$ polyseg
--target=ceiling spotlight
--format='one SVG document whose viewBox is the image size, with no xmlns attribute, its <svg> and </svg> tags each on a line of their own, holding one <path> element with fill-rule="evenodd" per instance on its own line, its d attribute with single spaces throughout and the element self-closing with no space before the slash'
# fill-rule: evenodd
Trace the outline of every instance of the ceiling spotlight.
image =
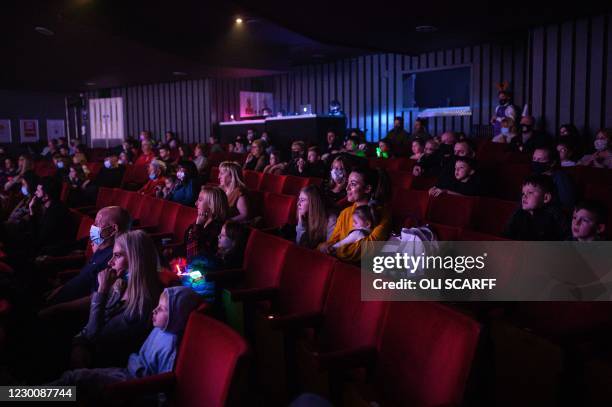
<svg viewBox="0 0 612 407">
<path fill-rule="evenodd" d="M 175 71 L 171 73 L 175 76 L 186 76 L 187 74 L 186 72 L 180 71 Z"/>
<path fill-rule="evenodd" d="M 235 19 L 236 24 L 241 24 L 243 23 L 243 19 L 239 17 Z"/>
<path fill-rule="evenodd" d="M 35 31 L 42 35 L 49 36 L 53 36 L 55 33 L 51 30 L 45 27 L 39 26 L 38 26 L 34 28 Z"/>
<path fill-rule="evenodd" d="M 423 26 L 418 26 L 415 28 L 416 32 L 423 33 L 429 33 L 437 31 L 438 29 L 437 27 L 429 25 L 421 25 Z"/>
</svg>

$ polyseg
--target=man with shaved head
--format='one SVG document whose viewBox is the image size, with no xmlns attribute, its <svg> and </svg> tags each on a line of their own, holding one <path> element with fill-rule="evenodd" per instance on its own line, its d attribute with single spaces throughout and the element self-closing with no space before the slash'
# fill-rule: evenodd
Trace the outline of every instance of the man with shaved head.
<svg viewBox="0 0 612 407">
<path fill-rule="evenodd" d="M 131 221 L 129 213 L 124 209 L 117 206 L 110 206 L 99 210 L 96 216 L 95 221 L 90 230 L 90 239 L 93 250 L 93 254 L 89 261 L 81 270 L 78 275 L 74 277 L 65 284 L 54 291 L 47 300 L 52 305 L 41 311 L 41 316 L 47 316 L 65 311 L 85 309 L 88 307 L 90 294 L 98 288 L 97 274 L 107 267 L 107 263 L 111 259 L 115 238 L 119 235 L 128 231 Z"/>
</svg>

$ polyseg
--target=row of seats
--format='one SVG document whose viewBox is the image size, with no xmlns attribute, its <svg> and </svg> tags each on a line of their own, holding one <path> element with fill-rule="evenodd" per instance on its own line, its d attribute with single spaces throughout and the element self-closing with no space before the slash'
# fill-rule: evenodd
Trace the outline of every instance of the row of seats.
<svg viewBox="0 0 612 407">
<path fill-rule="evenodd" d="M 249 170 L 243 170 L 243 176 L 247 189 L 255 191 L 267 192 L 279 194 L 294 195 L 298 195 L 300 190 L 305 187 L 311 185 L 321 185 L 323 181 L 321 178 L 307 177 L 300 177 L 288 175 L 278 175 L 269 173 L 265 173 Z M 218 184 L 219 171 L 218 167 L 211 167 L 209 182 L 211 184 Z"/>
<path fill-rule="evenodd" d="M 259 303 L 257 318 L 267 323 L 271 329 L 283 330 L 316 327 L 316 332 L 301 349 L 309 349 L 308 355 L 321 368 L 345 369 L 357 365 L 366 366 L 371 360 L 375 362 L 373 381 L 365 384 L 373 387 L 376 401 L 384 401 L 392 405 L 458 405 L 461 400 L 479 337 L 480 325 L 472 319 L 440 304 L 425 302 L 408 303 L 396 302 L 362 301 L 360 293 L 361 273 L 357 267 L 337 261 L 332 257 L 296 245 L 283 239 L 254 229 L 248 240 L 242 269 L 214 272 L 207 277 L 221 283 L 234 280 L 239 275 L 241 283 L 230 285 L 228 291 L 234 302 L 242 302 L 252 306 Z"/>
</svg>

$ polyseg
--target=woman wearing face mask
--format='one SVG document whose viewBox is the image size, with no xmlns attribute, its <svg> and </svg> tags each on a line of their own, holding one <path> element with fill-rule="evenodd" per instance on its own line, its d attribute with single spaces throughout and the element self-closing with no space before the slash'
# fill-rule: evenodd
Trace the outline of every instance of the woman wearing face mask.
<svg viewBox="0 0 612 407">
<path fill-rule="evenodd" d="M 148 174 L 149 180 L 138 192 L 144 195 L 154 196 L 159 188 L 163 188 L 165 183 L 165 179 L 164 175 L 166 170 L 165 164 L 161 161 L 157 160 L 153 160 L 148 166 Z"/>
<path fill-rule="evenodd" d="M 194 203 L 197 197 L 197 191 L 199 191 L 200 186 L 196 178 L 197 176 L 197 169 L 195 165 L 192 161 L 182 161 L 178 164 L 176 175 L 177 181 L 177 185 L 172 193 L 168 197 L 169 200 L 188 206 L 193 206 Z"/>
<path fill-rule="evenodd" d="M 516 129 L 513 119 L 507 118 L 503 118 L 500 123 L 501 127 L 500 128 L 500 133 L 494 137 L 493 136 L 492 142 L 497 143 L 510 143 L 513 138 L 517 136 Z"/>
<path fill-rule="evenodd" d="M 113 366 L 119 362 L 124 362 L 131 352 L 136 351 L 148 333 L 151 325 L 151 313 L 157 302 L 161 290 L 158 278 L 159 260 L 154 242 L 144 231 L 136 230 L 121 235 L 115 239 L 112 257 L 108 263 L 110 267 L 98 273 L 98 290 L 92 294 L 88 323 L 74 339 L 71 363 L 73 369 L 103 364 Z"/>
<path fill-rule="evenodd" d="M 21 187 L 20 192 L 21 198 L 20 200 L 12 211 L 5 223 L 5 231 L 9 228 L 13 231 L 19 229 L 25 233 L 25 228 L 30 217 L 29 205 L 34 195 L 38 181 L 38 178 L 33 174 L 28 174 L 21 179 Z M 7 231 L 7 235 L 12 235 L 12 232 Z"/>
<path fill-rule="evenodd" d="M 612 169 L 612 128 L 606 128 L 598 131 L 594 141 L 595 153 L 584 156 L 576 165 L 589 166 L 599 168 L 603 168 Z"/>
<path fill-rule="evenodd" d="M 343 200 L 346 196 L 346 187 L 348 179 L 349 164 L 346 158 L 342 156 L 337 156 L 333 161 L 331 166 L 330 177 L 325 184 L 323 190 L 323 195 L 325 200 L 335 203 Z"/>
</svg>

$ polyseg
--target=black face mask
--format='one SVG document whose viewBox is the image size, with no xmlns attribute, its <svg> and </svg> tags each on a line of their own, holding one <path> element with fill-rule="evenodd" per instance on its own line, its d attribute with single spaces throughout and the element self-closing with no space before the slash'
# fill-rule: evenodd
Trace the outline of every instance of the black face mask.
<svg viewBox="0 0 612 407">
<path fill-rule="evenodd" d="M 547 163 L 532 161 L 531 163 L 531 167 L 532 173 L 539 175 L 545 172 L 549 169 L 549 163 Z"/>
<path fill-rule="evenodd" d="M 302 157 L 302 154 L 300 152 L 296 151 L 292 151 L 292 159 L 297 159 Z"/>
<path fill-rule="evenodd" d="M 453 145 L 445 144 L 441 144 L 438 149 L 442 155 L 450 155 L 454 154 L 454 147 Z"/>
<path fill-rule="evenodd" d="M 529 133 L 533 130 L 533 126 L 529 125 L 524 125 L 520 128 L 522 129 L 522 133 Z"/>
</svg>

